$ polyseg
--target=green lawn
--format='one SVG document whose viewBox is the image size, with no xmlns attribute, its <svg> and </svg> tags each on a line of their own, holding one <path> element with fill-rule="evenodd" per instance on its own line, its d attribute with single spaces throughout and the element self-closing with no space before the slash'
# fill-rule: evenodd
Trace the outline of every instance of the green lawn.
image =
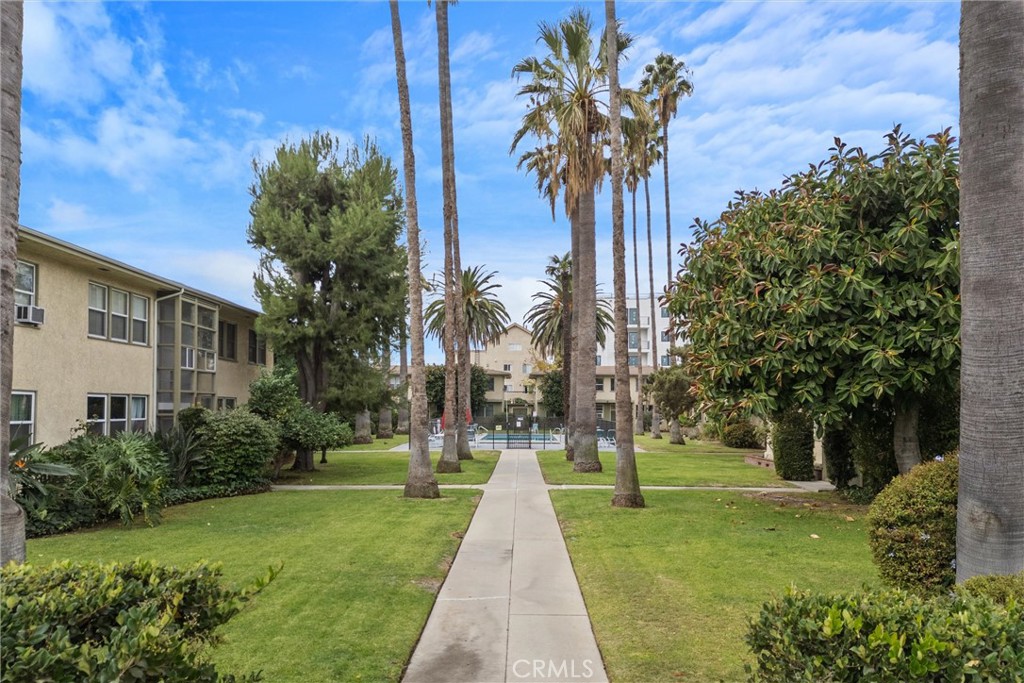
<svg viewBox="0 0 1024 683">
<path fill-rule="evenodd" d="M 410 456 L 408 452 L 355 452 L 347 450 L 328 452 L 328 464 L 319 464 L 319 456 L 314 459 L 317 470 L 311 473 L 300 473 L 282 470 L 282 476 L 276 483 L 294 485 L 307 485 L 311 484 L 328 485 L 405 484 Z M 499 451 L 473 451 L 474 460 L 461 460 L 462 473 L 434 474 L 440 484 L 482 484 L 487 482 L 498 460 Z M 435 466 L 440 454 L 432 451 L 431 458 Z"/>
<path fill-rule="evenodd" d="M 675 446 L 675 453 L 636 452 L 638 475 L 642 485 L 788 487 L 772 470 L 747 464 L 743 461 L 743 452 L 732 449 L 718 454 L 699 454 L 688 446 Z M 615 452 L 603 452 L 599 454 L 603 469 L 601 473 L 576 473 L 572 471 L 573 463 L 566 461 L 564 451 L 540 451 L 538 457 L 545 480 L 552 484 L 578 484 L 613 485 L 615 477 Z"/>
<path fill-rule="evenodd" d="M 748 619 L 756 614 L 763 601 L 793 583 L 804 589 L 838 590 L 878 584 L 871 560 L 863 518 L 867 509 L 845 505 L 828 509 L 805 505 L 828 505 L 836 499 L 826 494 L 793 496 L 784 493 L 786 504 L 724 492 L 644 492 L 649 507 L 640 511 L 610 508 L 608 491 L 551 491 L 552 496 L 609 674 L 615 683 L 665 681 L 746 681 L 743 665 L 751 660 L 743 640 Z"/>
<path fill-rule="evenodd" d="M 225 643 L 215 649 L 213 659 L 231 674 L 263 669 L 265 681 L 333 682 L 338 681 L 397 681 L 434 602 L 434 593 L 475 510 L 476 491 L 452 491 L 439 501 L 405 500 L 394 492 L 366 491 L 328 492 L 311 491 L 276 493 L 200 502 L 166 509 L 163 524 L 155 528 L 112 527 L 27 542 L 28 561 L 36 563 L 63 559 L 112 561 L 144 557 L 173 565 L 204 559 L 223 562 L 226 579 L 241 583 L 265 572 L 267 566 L 284 562 L 282 574 L 248 608 L 224 627 Z"/>
<path fill-rule="evenodd" d="M 702 441 L 691 439 L 685 439 L 686 443 L 682 445 L 674 445 L 669 443 L 668 433 L 664 431 L 662 439 L 656 440 L 647 435 L 638 435 L 634 436 L 636 446 L 647 451 L 670 453 L 745 453 L 757 452 L 763 453 L 763 449 L 735 449 L 727 447 L 719 442 L 711 441 Z"/>
<path fill-rule="evenodd" d="M 389 439 L 377 439 L 375 436 L 372 444 L 353 444 L 343 448 L 339 449 L 347 452 L 358 451 L 386 451 L 403 444 L 407 444 L 409 440 L 409 435 L 396 435 Z"/>
</svg>

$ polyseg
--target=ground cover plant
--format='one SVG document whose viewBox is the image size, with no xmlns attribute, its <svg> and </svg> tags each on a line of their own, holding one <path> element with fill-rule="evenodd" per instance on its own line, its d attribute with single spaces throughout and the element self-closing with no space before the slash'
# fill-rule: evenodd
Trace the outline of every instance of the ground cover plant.
<svg viewBox="0 0 1024 683">
<path fill-rule="evenodd" d="M 726 452 L 702 453 L 688 446 L 674 446 L 675 452 L 637 452 L 636 459 L 641 486 L 725 486 L 786 487 L 790 486 L 769 469 L 753 466 L 744 462 L 743 452 L 730 449 Z M 615 453 L 610 451 L 599 453 L 604 470 L 599 473 L 573 473 L 572 463 L 565 460 L 564 451 L 540 451 L 538 457 L 545 480 L 551 484 L 578 484 L 613 485 L 615 477 Z"/>
<path fill-rule="evenodd" d="M 474 511 L 476 491 L 452 491 L 436 502 L 404 499 L 394 491 L 301 491 L 212 500 L 166 509 L 161 526 L 125 528 L 119 525 L 27 542 L 27 560 L 34 564 L 66 559 L 101 562 L 152 559 L 163 564 L 185 566 L 201 559 L 222 563 L 224 581 L 242 584 L 266 572 L 268 566 L 284 563 L 282 571 L 251 606 L 223 627 L 224 642 L 214 650 L 212 660 L 222 671 L 262 671 L 266 681 L 397 681 L 433 604 L 435 594 Z"/>
<path fill-rule="evenodd" d="M 746 680 L 743 664 L 753 662 L 743 641 L 749 622 L 772 593 L 782 595 L 791 583 L 810 590 L 849 590 L 878 585 L 867 542 L 865 508 L 842 503 L 832 494 L 774 494 L 750 497 L 733 492 L 702 492 L 645 491 L 648 508 L 626 512 L 610 507 L 606 491 L 551 491 L 552 496 L 609 675 L 614 682 Z"/>
<path fill-rule="evenodd" d="M 346 451 L 329 453 L 327 464 L 318 463 L 315 472 L 294 472 L 285 469 L 276 483 L 291 485 L 404 485 L 408 472 L 409 456 L 407 452 Z M 473 451 L 474 459 L 460 461 L 462 473 L 434 474 L 439 484 L 485 484 L 490 477 L 499 457 L 499 451 Z M 431 451 L 431 461 L 435 465 L 441 453 Z"/>
</svg>

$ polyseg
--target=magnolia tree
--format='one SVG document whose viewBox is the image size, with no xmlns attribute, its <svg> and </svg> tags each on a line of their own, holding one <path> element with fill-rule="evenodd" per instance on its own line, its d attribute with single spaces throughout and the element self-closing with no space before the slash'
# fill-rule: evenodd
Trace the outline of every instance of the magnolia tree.
<svg viewBox="0 0 1024 683">
<path fill-rule="evenodd" d="M 861 404 L 888 402 L 894 410 L 894 448 L 901 473 L 921 462 L 916 423 L 922 394 L 938 383 L 954 382 L 959 369 L 958 148 L 948 130 L 916 142 L 895 128 L 884 151 L 873 156 L 837 141 L 828 160 L 787 178 L 779 191 L 740 193 L 715 223 L 697 223 L 694 244 L 685 251 L 684 265 L 668 298 L 670 313 L 683 321 L 690 345 L 688 363 L 697 396 L 703 403 L 728 403 L 766 415 L 792 405 L 806 405 L 825 424 L 837 422 Z"/>
</svg>

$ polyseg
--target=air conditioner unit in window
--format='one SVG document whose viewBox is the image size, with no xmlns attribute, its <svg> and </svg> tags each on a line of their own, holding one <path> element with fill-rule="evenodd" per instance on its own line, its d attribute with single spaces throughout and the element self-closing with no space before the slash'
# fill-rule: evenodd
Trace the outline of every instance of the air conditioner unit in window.
<svg viewBox="0 0 1024 683">
<path fill-rule="evenodd" d="M 42 325 L 44 321 L 44 309 L 33 305 L 16 305 L 15 318 L 17 322 L 22 323 L 36 325 Z"/>
</svg>

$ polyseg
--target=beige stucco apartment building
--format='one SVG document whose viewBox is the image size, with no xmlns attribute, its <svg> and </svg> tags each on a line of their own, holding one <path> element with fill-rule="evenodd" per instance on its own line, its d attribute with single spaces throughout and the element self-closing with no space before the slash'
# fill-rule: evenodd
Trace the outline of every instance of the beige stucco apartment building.
<svg viewBox="0 0 1024 683">
<path fill-rule="evenodd" d="M 24 227 L 19 231 L 11 427 L 12 435 L 53 446 L 66 441 L 82 423 L 93 433 L 111 434 L 128 430 L 148 431 L 170 427 L 180 409 L 199 404 L 212 409 L 232 407 L 248 400 L 248 384 L 273 363 L 271 355 L 252 327 L 259 312 L 89 251 L 64 241 Z"/>
</svg>

